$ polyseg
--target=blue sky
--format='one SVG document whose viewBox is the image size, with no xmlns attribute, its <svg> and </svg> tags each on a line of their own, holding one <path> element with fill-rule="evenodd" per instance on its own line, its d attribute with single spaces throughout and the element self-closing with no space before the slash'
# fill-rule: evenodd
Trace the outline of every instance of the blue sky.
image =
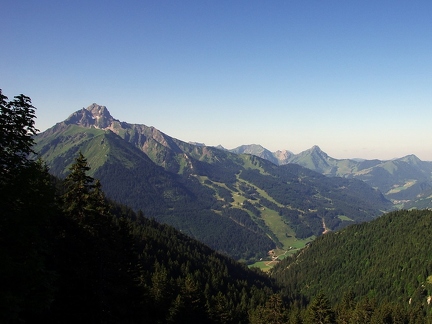
<svg viewBox="0 0 432 324">
<path fill-rule="evenodd" d="M 335 158 L 389 159 L 415 153 L 422 160 L 432 160 L 432 1 L 331 1 L 205 1 L 60 1 L 0 0 L 2 20 L 0 62 L 0 87 L 9 98 L 21 93 L 30 96 L 37 109 L 37 128 L 44 130 L 65 119 L 72 113 L 95 102 L 108 108 L 113 116 L 119 120 L 153 126 L 175 138 L 231 148 L 244 144 L 259 144 L 273 151 L 286 149 L 298 153 L 316 145 Z"/>
</svg>

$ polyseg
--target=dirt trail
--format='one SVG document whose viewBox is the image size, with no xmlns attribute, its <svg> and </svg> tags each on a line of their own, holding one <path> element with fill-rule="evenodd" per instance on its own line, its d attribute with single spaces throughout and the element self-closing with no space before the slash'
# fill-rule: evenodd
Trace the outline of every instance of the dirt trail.
<svg viewBox="0 0 432 324">
<path fill-rule="evenodd" d="M 325 223 L 324 217 L 322 217 L 322 220 L 323 230 L 322 234 L 325 234 L 329 232 L 330 231 L 327 227 Z"/>
</svg>

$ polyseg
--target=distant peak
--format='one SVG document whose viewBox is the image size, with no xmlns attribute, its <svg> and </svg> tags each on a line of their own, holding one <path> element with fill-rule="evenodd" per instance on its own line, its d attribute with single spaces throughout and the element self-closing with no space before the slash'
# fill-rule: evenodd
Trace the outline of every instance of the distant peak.
<svg viewBox="0 0 432 324">
<path fill-rule="evenodd" d="M 93 104 L 87 107 L 87 110 L 91 112 L 94 117 L 100 117 L 102 116 L 107 118 L 111 118 L 111 117 L 110 113 L 106 107 L 107 106 L 102 106 L 95 103 L 93 103 Z"/>
<path fill-rule="evenodd" d="M 187 143 L 190 144 L 197 146 L 206 146 L 205 143 L 202 143 L 190 141 Z"/>
<path fill-rule="evenodd" d="M 232 150 L 233 151 L 237 153 L 241 153 L 254 154 L 262 152 L 267 151 L 264 147 L 258 144 L 248 144 L 246 145 L 242 145 Z"/>
<path fill-rule="evenodd" d="M 319 146 L 315 145 L 309 149 L 298 154 L 298 157 L 312 156 L 313 157 L 321 159 L 328 159 L 329 157 L 325 152 L 321 150 Z"/>
<path fill-rule="evenodd" d="M 224 151 L 228 150 L 220 144 L 215 147 L 216 148 L 222 150 L 226 150 Z"/>
<path fill-rule="evenodd" d="M 405 156 L 397 160 L 400 160 L 411 163 L 412 164 L 416 164 L 422 161 L 416 156 L 417 155 L 411 154 L 406 156 Z"/>
<path fill-rule="evenodd" d="M 304 151 L 300 153 L 300 155 L 304 155 L 317 154 L 325 154 L 320 148 L 319 146 L 315 145 L 311 147 L 311 148 Z"/>
<path fill-rule="evenodd" d="M 419 159 L 416 155 L 412 154 L 408 155 L 404 157 L 407 158 L 412 159 L 419 160 Z"/>
<path fill-rule="evenodd" d="M 79 125 L 85 127 L 94 127 L 104 129 L 110 127 L 114 119 L 113 118 L 106 107 L 93 103 L 93 104 L 74 113 L 67 119 L 65 121 L 66 124 L 74 124 Z"/>
<path fill-rule="evenodd" d="M 107 106 L 102 106 L 95 103 L 94 103 L 88 107 L 87 108 L 87 109 L 92 115 L 94 122 L 93 126 L 97 128 L 101 128 L 102 129 L 107 128 L 112 124 L 113 118 L 110 113 L 106 107 Z"/>
</svg>

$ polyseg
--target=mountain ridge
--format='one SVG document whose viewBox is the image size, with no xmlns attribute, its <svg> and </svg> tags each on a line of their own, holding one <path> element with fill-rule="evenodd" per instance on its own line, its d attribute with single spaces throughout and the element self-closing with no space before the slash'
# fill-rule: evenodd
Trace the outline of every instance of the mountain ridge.
<svg viewBox="0 0 432 324">
<path fill-rule="evenodd" d="M 333 176 L 357 179 L 361 180 L 378 189 L 399 208 L 410 207 L 432 207 L 432 201 L 427 200 L 432 192 L 432 162 L 422 161 L 413 154 L 391 160 L 339 159 L 331 157 L 317 145 L 297 154 L 287 150 L 279 150 L 274 153 L 258 144 L 250 144 L 227 150 L 220 145 L 213 148 L 236 154 L 250 154 L 264 159 L 279 166 L 291 163 L 297 164 L 327 176 Z M 186 155 L 181 156 L 185 150 L 196 157 L 209 161 L 216 157 L 211 147 L 201 143 L 191 142 L 187 143 L 171 137 L 152 126 L 126 123 L 113 118 L 106 107 L 94 103 L 88 107 L 75 112 L 57 127 L 73 124 L 80 126 L 108 130 L 113 132 L 142 150 L 155 163 L 172 172 L 178 172 L 191 163 Z"/>
<path fill-rule="evenodd" d="M 285 159 L 276 159 L 277 152 L 272 153 L 269 151 L 272 155 L 268 160 L 279 165 L 294 163 L 328 176 L 338 176 L 348 178 L 355 178 L 364 181 L 373 187 L 378 189 L 399 208 L 403 208 L 408 206 L 412 208 L 417 206 L 431 208 L 432 206 L 432 200 L 426 201 L 430 195 L 432 188 L 432 162 L 427 161 L 423 161 L 413 154 L 407 155 L 403 157 L 390 160 L 336 159 L 331 157 L 316 145 L 313 147 L 298 154 L 293 154 Z M 242 150 L 247 150 L 251 154 L 266 158 L 269 153 L 263 156 L 260 152 L 266 149 L 258 145 L 250 145 L 248 146 L 241 146 Z M 255 147 L 259 147 L 258 152 L 254 151 Z M 230 150 L 235 152 L 237 149 Z"/>
<path fill-rule="evenodd" d="M 323 234 L 323 219 L 330 230 L 334 230 L 356 222 L 371 220 L 390 208 L 390 202 L 377 190 L 358 180 L 327 177 L 298 165 L 290 164 L 279 166 L 263 158 L 243 153 L 235 153 L 209 146 L 192 144 L 173 138 L 153 127 L 122 122 L 112 117 L 106 107 L 93 104 L 87 108 L 76 111 L 64 121 L 37 135 L 35 150 L 47 164 L 54 175 L 64 177 L 79 151 L 85 155 L 91 167 L 92 175 L 101 180 L 104 190 L 108 196 L 164 223 L 170 224 L 185 233 L 212 247 L 237 259 L 253 260 L 266 255 L 271 248 L 288 248 L 293 245 L 302 246 L 315 236 Z"/>
</svg>

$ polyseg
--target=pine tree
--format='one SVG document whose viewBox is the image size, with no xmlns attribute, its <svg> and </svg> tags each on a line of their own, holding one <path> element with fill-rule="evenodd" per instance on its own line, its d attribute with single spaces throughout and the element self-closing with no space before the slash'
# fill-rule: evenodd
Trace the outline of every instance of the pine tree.
<svg viewBox="0 0 432 324">
<path fill-rule="evenodd" d="M 139 304 L 143 291 L 138 285 L 138 257 L 128 223 L 123 219 L 114 219 L 110 211 L 110 205 L 106 200 L 99 181 L 86 174 L 91 170 L 83 154 L 79 153 L 74 164 L 70 168 L 71 172 L 65 180 L 66 191 L 62 198 L 64 215 L 60 229 L 63 233 L 58 239 L 58 248 L 56 257 L 58 269 L 61 276 L 59 291 L 59 298 L 55 304 L 53 322 L 58 321 L 66 313 L 72 322 L 84 321 L 95 322 L 114 322 L 127 321 L 138 318 L 142 311 Z"/>
<path fill-rule="evenodd" d="M 351 321 L 351 323 L 370 323 L 371 319 L 376 307 L 375 306 L 375 302 L 367 297 L 365 297 L 358 303 L 357 304 L 352 316 Z"/>
<path fill-rule="evenodd" d="M 23 95 L 16 96 L 14 100 L 8 102 L 0 89 L 0 243 L 0 322 L 7 322 L 11 320 L 24 321 L 35 316 L 48 308 L 53 297 L 53 277 L 48 269 L 45 261 L 49 248 L 46 238 L 48 230 L 50 218 L 55 212 L 54 194 L 47 168 L 42 162 L 33 160 L 28 156 L 32 153 L 33 137 L 37 131 L 34 126 L 35 110 L 31 103 L 30 98 Z"/>
<path fill-rule="evenodd" d="M 280 294 L 271 295 L 264 306 L 258 306 L 255 310 L 251 312 L 249 318 L 251 323 L 255 324 L 266 323 L 272 323 L 279 324 L 286 323 L 288 320 L 287 312 L 284 306 L 282 298 Z"/>
<path fill-rule="evenodd" d="M 319 293 L 312 301 L 308 307 L 306 317 L 306 323 L 314 324 L 335 323 L 335 315 L 331 307 L 328 299 L 323 293 Z"/>
<path fill-rule="evenodd" d="M 211 316 L 214 322 L 217 323 L 233 323 L 234 321 L 234 317 L 233 310 L 231 306 L 228 301 L 227 297 L 221 292 L 219 291 L 216 296 L 213 296 L 212 299 Z"/>
<path fill-rule="evenodd" d="M 95 188 L 94 179 L 86 174 L 90 169 L 86 159 L 80 151 L 75 162 L 70 168 L 70 173 L 66 178 L 65 183 L 67 192 L 63 196 L 63 204 L 65 213 L 69 216 L 81 223 L 85 222 L 85 217 L 89 215 L 89 213 L 95 206 L 91 203 L 96 200 L 92 194 Z"/>
<path fill-rule="evenodd" d="M 0 179 L 2 182 L 13 177 L 16 172 L 19 172 L 28 166 L 32 165 L 33 161 L 28 158 L 30 153 L 34 153 L 32 149 L 34 142 L 33 137 L 38 131 L 34 125 L 35 112 L 36 108 L 31 103 L 31 99 L 23 94 L 14 97 L 13 101 L 7 101 L 7 97 L 3 95 L 0 88 Z"/>
<path fill-rule="evenodd" d="M 337 317 L 338 323 L 343 324 L 349 324 L 356 305 L 355 302 L 355 296 L 351 289 L 347 292 L 343 295 L 341 303 L 338 305 L 337 310 Z"/>
</svg>

